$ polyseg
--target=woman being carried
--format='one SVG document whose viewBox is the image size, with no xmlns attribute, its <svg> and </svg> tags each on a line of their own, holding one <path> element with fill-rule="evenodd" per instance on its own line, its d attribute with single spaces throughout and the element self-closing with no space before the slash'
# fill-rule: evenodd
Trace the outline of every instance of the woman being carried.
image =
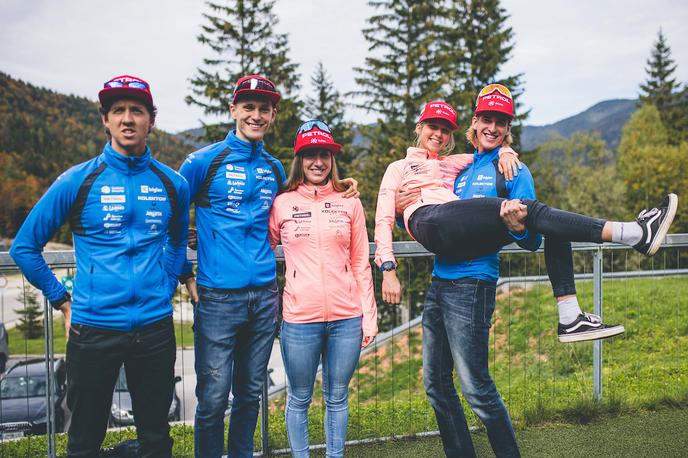
<svg viewBox="0 0 688 458">
<path fill-rule="evenodd" d="M 403 211 L 405 227 L 415 239 L 444 262 L 453 263 L 495 254 L 505 244 L 524 239 L 529 234 L 543 234 L 554 243 L 546 245 L 547 267 L 557 298 L 574 296 L 574 304 L 567 309 L 560 308 L 560 341 L 572 341 L 606 337 L 624 332 L 622 326 L 607 327 L 594 315 L 582 313 L 576 300 L 569 241 L 600 242 L 611 241 L 628 245 L 648 256 L 653 255 L 662 243 L 675 214 L 677 203 L 676 194 L 669 194 L 660 206 L 648 211 L 644 210 L 635 222 L 612 222 L 551 208 L 534 199 L 512 200 L 494 197 L 500 193 L 473 194 L 477 199 L 458 200 L 453 191 L 457 174 L 446 173 L 432 180 L 415 172 L 428 167 L 440 170 L 447 157 L 439 155 L 453 150 L 453 132 L 457 129 L 454 110 L 445 102 L 433 102 L 426 105 L 416 127 L 416 146 L 426 151 L 426 159 L 413 148 L 406 159 L 390 164 L 381 183 L 376 216 L 376 262 L 383 272 L 392 272 L 396 266 L 392 246 L 392 229 L 395 217 L 395 197 L 397 190 L 407 183 L 420 190 L 420 199 Z M 509 90 L 502 85 L 489 85 L 480 92 L 469 136 L 476 148 L 475 158 L 487 153 L 493 154 L 509 143 L 513 103 Z M 390 281 L 383 281 L 383 298 L 398 300 L 398 280 L 390 273 Z M 456 189 L 466 186 L 481 187 L 479 175 L 476 183 L 456 182 Z M 566 328 L 570 323 L 577 337 L 571 337 Z M 511 227 L 507 225 L 508 220 L 519 222 Z M 562 320 L 562 310 L 566 311 L 566 319 Z M 567 289 L 566 295 L 557 289 Z M 557 288 L 565 283 L 568 288 Z M 536 250 L 538 246 L 525 248 Z"/>
</svg>

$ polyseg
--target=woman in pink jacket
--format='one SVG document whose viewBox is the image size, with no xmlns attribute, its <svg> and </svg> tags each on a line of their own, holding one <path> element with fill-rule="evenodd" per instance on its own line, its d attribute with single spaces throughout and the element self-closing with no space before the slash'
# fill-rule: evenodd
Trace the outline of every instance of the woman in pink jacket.
<svg viewBox="0 0 688 458">
<path fill-rule="evenodd" d="M 326 405 L 325 428 L 328 457 L 342 457 L 348 422 L 348 385 L 357 364 L 361 349 L 373 341 L 377 333 L 377 310 L 374 296 L 364 212 L 359 198 L 343 198 L 344 187 L 340 182 L 334 156 L 341 151 L 341 145 L 335 143 L 329 128 L 319 120 L 305 122 L 298 130 L 295 145 L 295 156 L 284 191 L 275 199 L 270 216 L 270 240 L 273 247 L 282 242 L 286 265 L 286 283 L 283 296 L 283 321 L 281 329 L 281 349 L 289 384 L 286 417 L 287 433 L 294 457 L 309 456 L 308 413 L 318 366 L 322 359 L 323 391 Z"/>
</svg>

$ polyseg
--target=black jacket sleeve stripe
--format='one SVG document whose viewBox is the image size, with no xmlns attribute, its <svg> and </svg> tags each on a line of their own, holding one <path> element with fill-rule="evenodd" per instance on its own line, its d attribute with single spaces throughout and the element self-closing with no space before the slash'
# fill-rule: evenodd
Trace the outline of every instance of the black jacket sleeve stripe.
<svg viewBox="0 0 688 458">
<path fill-rule="evenodd" d="M 194 202 L 197 207 L 202 207 L 209 208 L 210 206 L 209 191 L 211 184 L 221 165 L 224 160 L 231 152 L 231 148 L 226 148 L 215 157 L 211 162 L 204 179 L 197 193 L 196 194 Z"/>
<path fill-rule="evenodd" d="M 86 202 L 87 198 L 94 183 L 98 176 L 106 169 L 107 165 L 104 161 L 92 172 L 88 175 L 81 185 L 77 194 L 77 196 L 69 215 L 69 221 L 73 234 L 85 235 L 85 229 L 82 223 L 82 215 Z"/>
<path fill-rule="evenodd" d="M 170 224 L 177 225 L 179 218 L 177 204 L 178 197 L 177 190 L 169 176 L 166 175 L 162 170 L 158 168 L 155 164 L 151 163 L 149 167 L 158 177 L 161 181 L 167 193 L 169 203 L 172 211 L 171 222 Z"/>
</svg>

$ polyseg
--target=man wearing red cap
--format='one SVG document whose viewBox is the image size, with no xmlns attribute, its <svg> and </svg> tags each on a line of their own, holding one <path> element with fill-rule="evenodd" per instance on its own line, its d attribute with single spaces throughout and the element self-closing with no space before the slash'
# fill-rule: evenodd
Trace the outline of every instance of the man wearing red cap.
<svg viewBox="0 0 688 458">
<path fill-rule="evenodd" d="M 172 317 L 171 299 L 184 263 L 188 224 L 189 195 L 187 181 L 176 172 L 153 158 L 145 140 L 153 126 L 156 112 L 148 83 L 136 77 L 124 75 L 106 82 L 99 94 L 101 118 L 109 139 L 99 156 L 69 169 L 60 176 L 34 207 L 18 233 L 10 253 L 31 283 L 40 289 L 53 307 L 63 311 L 67 333 L 67 403 L 72 413 L 68 436 L 68 457 L 97 457 L 110 415 L 125 417 L 133 415 L 138 435 L 139 457 L 171 457 L 172 440 L 169 435 L 168 413 L 173 397 L 176 349 Z M 77 274 L 73 299 L 52 273 L 40 254 L 43 247 L 66 220 L 73 231 Z M 113 390 L 122 364 L 126 372 L 133 412 L 111 410 Z"/>
<path fill-rule="evenodd" d="M 212 458 L 223 456 L 224 416 L 230 391 L 233 395 L 228 435 L 228 457 L 250 457 L 253 452 L 253 437 L 256 426 L 260 397 L 274 338 L 278 309 L 278 293 L 274 255 L 268 242 L 268 221 L 271 205 L 286 178 L 282 165 L 264 149 L 263 139 L 275 118 L 281 97 L 273 82 L 259 75 L 241 77 L 236 84 L 229 109 L 237 127 L 223 140 L 190 154 L 179 170 L 189 183 L 191 198 L 195 205 L 195 219 L 198 232 L 198 292 L 192 285 L 190 292 L 194 305 L 194 332 L 197 406 L 194 426 L 195 457 Z M 194 275 L 188 263 L 182 278 Z"/>
</svg>

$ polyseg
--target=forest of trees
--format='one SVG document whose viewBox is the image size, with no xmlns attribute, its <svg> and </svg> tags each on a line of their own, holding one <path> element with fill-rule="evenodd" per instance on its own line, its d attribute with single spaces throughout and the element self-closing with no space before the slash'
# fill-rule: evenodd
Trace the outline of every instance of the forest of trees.
<svg viewBox="0 0 688 458">
<path fill-rule="evenodd" d="M 186 102 L 201 107 L 208 117 L 225 121 L 203 124 L 203 141 L 219 141 L 232 126 L 227 104 L 239 75 L 262 74 L 276 82 L 283 96 L 277 119 L 265 141 L 269 149 L 289 167 L 295 130 L 302 120 L 318 117 L 329 123 L 348 154 L 340 159 L 346 175 L 358 179 L 372 240 L 377 190 L 387 164 L 401 157 L 412 138 L 415 121 L 424 101 L 443 98 L 457 107 L 460 127 L 468 125 L 478 89 L 491 81 L 507 84 L 515 95 L 518 116 L 514 128 L 517 150 L 519 127 L 530 111 L 518 102 L 523 90 L 523 74 L 504 75 L 502 70 L 517 43 L 500 0 L 443 0 L 435 3 L 416 0 L 370 0 L 373 11 L 362 32 L 368 44 L 368 55 L 355 67 L 357 90 L 344 94 L 335 87 L 325 66 L 320 62 L 303 91 L 299 66 L 290 59 L 289 35 L 274 32 L 278 19 L 273 10 L 274 0 L 209 0 L 197 38 L 213 55 L 199 63 Z M 685 83 L 677 81 L 669 44 L 661 29 L 646 61 L 646 80 L 639 83 L 640 105 L 623 130 L 619 150 L 613 150 L 596 134 L 577 133 L 568 138 L 556 138 L 532 151 L 520 151 L 535 178 L 539 198 L 555 206 L 612 218 L 633 218 L 640 208 L 654 205 L 669 191 L 680 191 L 688 182 L 686 155 L 688 151 L 688 89 Z M 106 139 L 95 103 L 84 98 L 59 94 L 0 74 L 0 236 L 12 238 L 33 204 L 61 171 L 99 153 Z M 148 142 L 157 158 L 176 168 L 191 148 L 176 137 L 155 129 Z M 353 105 L 376 114 L 377 121 L 370 125 L 355 125 L 345 119 L 345 107 Z M 673 232 L 688 232 L 688 217 L 679 212 Z M 457 152 L 470 151 L 460 132 L 457 136 Z M 56 239 L 69 242 L 69 232 L 63 228 Z M 409 237 L 397 228 L 397 241 Z M 424 277 L 417 266 L 413 276 Z M 354 132 L 361 140 L 354 146 Z"/>
</svg>

